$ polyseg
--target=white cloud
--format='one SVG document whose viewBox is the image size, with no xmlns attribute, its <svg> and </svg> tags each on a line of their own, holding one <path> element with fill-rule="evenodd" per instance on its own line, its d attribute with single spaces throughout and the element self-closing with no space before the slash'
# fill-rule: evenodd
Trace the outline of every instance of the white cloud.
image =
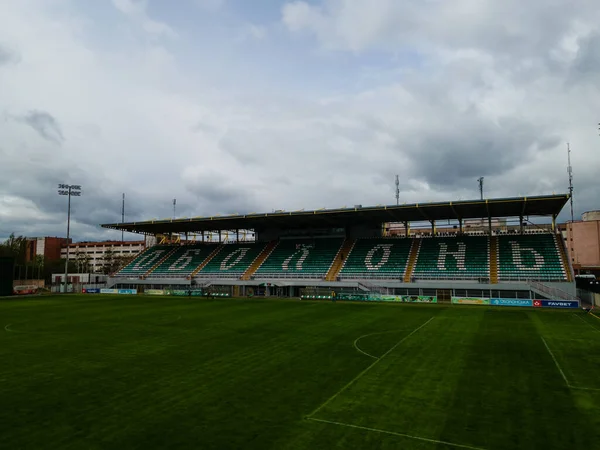
<svg viewBox="0 0 600 450">
<path fill-rule="evenodd" d="M 0 3 L 0 49 L 10 49 L 10 63 L 0 63 L 0 200 L 2 231 L 63 234 L 65 202 L 54 193 L 57 182 L 82 183 L 85 195 L 74 204 L 74 231 L 80 236 L 109 236 L 96 224 L 119 220 L 121 192 L 127 192 L 127 215 L 132 221 L 172 215 L 171 198 L 178 198 L 178 213 L 185 216 L 394 202 L 394 174 L 401 176 L 401 200 L 408 202 L 477 197 L 477 177 L 486 176 L 486 191 L 491 197 L 565 192 L 566 141 L 572 142 L 578 211 L 597 207 L 598 123 L 600 47 L 595 29 L 594 3 L 578 1 L 563 10 L 559 1 L 521 3 L 519 17 L 498 3 L 458 1 L 452 8 L 438 2 L 413 3 L 377 0 L 368 3 L 339 0 L 288 3 L 281 11 L 284 27 L 298 38 L 290 43 L 280 29 L 242 15 L 232 28 L 214 17 L 215 27 L 224 27 L 229 43 L 168 20 L 144 1 L 115 0 L 115 5 L 129 21 L 125 31 L 113 22 L 102 23 L 100 35 L 90 25 L 94 13 L 69 8 L 69 2 L 22 1 Z M 131 26 L 139 33 L 155 36 L 179 35 L 178 40 L 130 39 Z M 259 42 L 255 45 L 236 45 L 240 35 Z"/>
<path fill-rule="evenodd" d="M 147 0 L 112 0 L 113 4 L 118 10 L 129 18 L 134 23 L 139 26 L 147 33 L 151 35 L 168 37 L 171 38 L 178 36 L 170 26 L 165 23 L 151 19 L 147 13 Z"/>
</svg>

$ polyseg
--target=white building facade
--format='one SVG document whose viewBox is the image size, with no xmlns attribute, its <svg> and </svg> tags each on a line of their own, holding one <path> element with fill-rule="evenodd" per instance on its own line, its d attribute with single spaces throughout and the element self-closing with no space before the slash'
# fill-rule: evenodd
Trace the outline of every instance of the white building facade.
<svg viewBox="0 0 600 450">
<path fill-rule="evenodd" d="M 97 273 L 101 270 L 106 252 L 110 250 L 114 253 L 114 256 L 134 257 L 146 248 L 144 241 L 106 241 L 102 242 L 87 242 L 73 243 L 69 245 L 69 260 L 77 261 L 79 255 L 80 260 L 89 259 L 89 265 L 92 272 Z M 66 258 L 66 246 L 61 249 L 61 258 Z"/>
</svg>

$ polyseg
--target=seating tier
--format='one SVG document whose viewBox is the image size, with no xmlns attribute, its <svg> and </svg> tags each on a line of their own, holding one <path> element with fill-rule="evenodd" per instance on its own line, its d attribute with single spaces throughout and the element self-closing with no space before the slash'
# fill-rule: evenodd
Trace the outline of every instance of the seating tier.
<svg viewBox="0 0 600 450">
<path fill-rule="evenodd" d="M 534 234 L 530 235 L 498 236 L 498 263 L 499 279 L 504 281 L 517 280 L 562 281 L 568 280 L 565 268 L 560 255 L 560 251 L 553 234 Z"/>
<path fill-rule="evenodd" d="M 356 242 L 349 255 L 345 255 L 346 259 L 339 275 L 339 279 L 368 279 L 372 278 L 387 279 L 398 279 L 402 278 L 405 272 L 410 253 L 412 243 L 412 239 L 398 238 L 375 238 L 371 239 L 358 239 Z"/>
<path fill-rule="evenodd" d="M 466 279 L 489 278 L 489 241 L 488 237 L 472 236 L 459 236 L 455 237 L 429 238 L 422 239 L 417 259 L 413 273 L 413 277 L 419 279 Z"/>
<path fill-rule="evenodd" d="M 200 277 L 207 276 L 230 277 L 238 278 L 244 273 L 256 258 L 260 255 L 266 244 L 262 243 L 242 243 L 240 244 L 227 244 L 208 262 L 206 266 L 201 269 L 196 276 Z"/>
<path fill-rule="evenodd" d="M 150 278 L 186 276 L 191 274 L 210 254 L 216 248 L 216 244 L 196 244 L 194 245 L 185 245 L 180 247 L 147 276 Z"/>
<path fill-rule="evenodd" d="M 254 275 L 255 278 L 265 278 L 269 277 L 278 278 L 284 277 L 289 278 L 297 277 L 302 278 L 323 278 L 327 273 L 343 242 L 343 238 L 323 238 L 317 239 L 281 240 L 267 259 L 263 262 Z"/>
<path fill-rule="evenodd" d="M 171 251 L 173 247 L 161 245 L 151 247 L 139 255 L 132 261 L 118 272 L 115 276 L 142 276 L 155 265 Z"/>
</svg>

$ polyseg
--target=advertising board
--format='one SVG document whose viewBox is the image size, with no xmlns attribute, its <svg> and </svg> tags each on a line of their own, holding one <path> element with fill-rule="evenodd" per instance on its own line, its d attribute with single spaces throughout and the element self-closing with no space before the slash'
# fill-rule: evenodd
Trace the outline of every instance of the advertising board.
<svg viewBox="0 0 600 450">
<path fill-rule="evenodd" d="M 552 308 L 579 308 L 580 305 L 578 300 L 533 300 L 533 307 Z"/>
<path fill-rule="evenodd" d="M 527 299 L 513 299 L 497 298 L 493 298 L 490 302 L 491 305 L 496 306 L 510 306 L 525 307 L 529 307 L 533 306 L 533 300 Z"/>
<path fill-rule="evenodd" d="M 97 288 L 83 288 L 82 291 L 82 293 L 91 294 L 97 294 L 101 293 L 101 289 Z"/>
<path fill-rule="evenodd" d="M 150 295 L 168 295 L 168 292 L 164 290 L 158 289 L 146 289 L 144 292 L 145 294 Z"/>
<path fill-rule="evenodd" d="M 110 289 L 102 288 L 104 289 L 100 289 L 100 293 L 103 294 L 116 294 L 129 295 L 133 295 L 137 294 L 137 289 Z"/>
<path fill-rule="evenodd" d="M 490 299 L 479 298 L 463 297 L 452 297 L 452 303 L 455 304 L 459 304 L 480 305 L 489 305 L 490 303 Z"/>
<path fill-rule="evenodd" d="M 101 290 L 100 288 L 100 293 L 103 294 L 118 294 L 118 290 L 116 289 L 112 289 L 102 288 Z"/>
<path fill-rule="evenodd" d="M 21 285 L 19 286 L 14 286 L 13 291 L 14 295 L 29 295 L 36 294 L 38 291 L 38 286 L 34 285 Z"/>
</svg>

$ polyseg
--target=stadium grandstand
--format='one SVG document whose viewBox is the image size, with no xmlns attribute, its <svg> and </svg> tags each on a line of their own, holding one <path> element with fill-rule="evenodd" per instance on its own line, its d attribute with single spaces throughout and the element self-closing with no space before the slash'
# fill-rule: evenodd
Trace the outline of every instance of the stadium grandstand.
<svg viewBox="0 0 600 450">
<path fill-rule="evenodd" d="M 309 293 L 347 292 L 434 297 L 441 303 L 455 297 L 573 299 L 576 292 L 572 270 L 563 240 L 557 232 L 556 219 L 570 195 L 543 196 L 366 207 L 287 212 L 158 220 L 128 223 L 104 224 L 105 228 L 157 237 L 157 245 L 147 248 L 130 263 L 111 276 L 108 286 L 116 288 L 157 289 L 213 289 L 233 295 L 257 295 L 300 296 Z M 251 231 L 253 241 L 242 241 L 239 234 Z M 397 234 L 389 235 L 390 223 L 396 224 Z M 219 236 L 217 242 L 207 236 Z"/>
</svg>

